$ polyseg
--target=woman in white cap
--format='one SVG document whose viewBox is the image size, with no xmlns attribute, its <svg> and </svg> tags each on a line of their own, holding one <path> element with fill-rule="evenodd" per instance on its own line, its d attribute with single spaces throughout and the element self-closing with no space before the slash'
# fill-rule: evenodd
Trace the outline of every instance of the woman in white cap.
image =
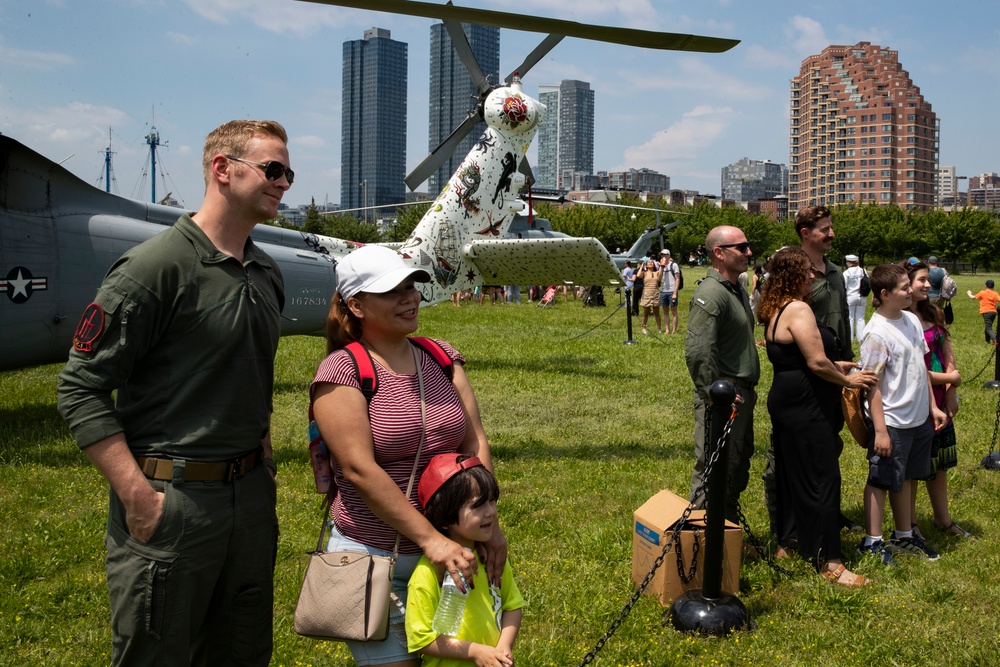
<svg viewBox="0 0 1000 667">
<path fill-rule="evenodd" d="M 843 273 L 849 311 L 849 319 L 851 328 L 852 340 L 860 341 L 864 331 L 867 300 L 865 295 L 861 295 L 859 291 L 862 279 L 867 276 L 866 271 L 859 266 L 859 259 L 857 255 L 849 254 L 844 257 L 848 267 Z"/>
<path fill-rule="evenodd" d="M 327 356 L 320 365 L 311 387 L 311 405 L 316 424 L 330 451 L 335 489 L 331 511 L 332 528 L 328 551 L 360 551 L 385 555 L 391 554 L 398 534 L 401 538 L 393 583 L 394 591 L 405 606 L 407 582 L 422 553 L 437 567 L 471 581 L 477 567 L 475 553 L 443 535 L 423 516 L 415 483 L 408 498 L 405 494 L 423 433 L 417 474 L 435 454 L 457 452 L 477 458 L 492 470 L 490 450 L 473 391 L 462 365 L 465 359 L 447 343 L 435 341 L 453 363 L 451 379 L 443 365 L 407 338 L 417 330 L 421 294 L 414 284 L 432 280 L 429 272 L 406 265 L 401 256 L 388 248 L 368 245 L 354 251 L 337 264 L 338 289 L 327 320 Z M 347 643 L 358 665 L 395 665 L 418 667 L 421 658 L 407 649 L 400 606 L 392 605 L 389 637 L 382 642 Z M 506 541 L 500 530 L 494 530 L 488 543 L 476 545 L 490 580 L 499 584 L 506 559 Z M 361 391 L 360 374 L 344 345 L 358 341 L 374 362 L 377 391 L 369 398 Z M 420 381 L 426 399 L 421 402 Z"/>
</svg>

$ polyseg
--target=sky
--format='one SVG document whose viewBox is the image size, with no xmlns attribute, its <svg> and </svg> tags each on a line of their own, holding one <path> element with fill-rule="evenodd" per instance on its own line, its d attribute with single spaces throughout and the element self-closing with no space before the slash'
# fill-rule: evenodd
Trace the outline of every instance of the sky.
<svg viewBox="0 0 1000 667">
<path fill-rule="evenodd" d="M 146 137 L 155 126 L 161 141 L 156 183 L 157 199 L 169 192 L 190 210 L 200 207 L 204 192 L 200 161 L 205 134 L 232 118 L 276 119 L 287 128 L 295 184 L 283 199 L 289 206 L 340 201 L 340 166 L 342 45 L 372 27 L 389 28 L 393 39 L 409 43 L 407 170 L 414 168 L 428 153 L 428 57 L 431 20 L 289 0 L 0 0 L 0 131 L 59 163 L 87 182 L 104 189 L 104 151 L 111 143 L 113 171 L 111 192 L 149 202 L 152 190 Z M 956 166 L 959 176 L 1000 171 L 1000 23 L 989 9 L 920 0 L 795 2 L 731 0 L 456 0 L 456 4 L 517 13 L 527 4 L 535 15 L 598 24 L 741 39 L 741 44 L 723 55 L 659 51 L 566 38 L 524 77 L 524 92 L 537 97 L 538 85 L 579 78 L 595 90 L 595 172 L 647 167 L 670 176 L 672 187 L 719 194 L 721 168 L 744 157 L 788 163 L 789 83 L 805 58 L 833 44 L 849 45 L 865 40 L 899 52 L 900 62 L 936 113 L 940 123 L 940 164 Z M 516 66 L 544 35 L 501 30 L 501 76 Z"/>
</svg>

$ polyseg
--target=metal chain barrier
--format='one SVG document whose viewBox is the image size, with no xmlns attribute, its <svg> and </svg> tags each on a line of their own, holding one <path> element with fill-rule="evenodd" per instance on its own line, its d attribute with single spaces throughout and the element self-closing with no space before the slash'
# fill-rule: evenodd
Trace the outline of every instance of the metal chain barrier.
<svg viewBox="0 0 1000 667">
<path fill-rule="evenodd" d="M 792 572 L 780 566 L 764 546 L 762 542 L 752 531 L 737 498 L 736 505 L 736 510 L 738 519 L 747 537 L 749 542 L 760 558 L 764 561 L 776 572 L 787 577 L 793 576 Z"/>
<path fill-rule="evenodd" d="M 962 381 L 964 383 L 974 382 L 976 380 L 983 374 L 990 365 L 993 360 L 996 353 L 996 346 L 992 346 L 991 354 L 984 366 L 972 377 L 968 379 L 963 378 Z"/>
<path fill-rule="evenodd" d="M 654 562 L 652 567 L 624 607 L 617 618 L 612 622 L 609 628 L 590 651 L 586 653 L 579 667 L 583 667 L 592 663 L 608 641 L 617 631 L 654 578 L 656 572 L 662 565 L 672 547 L 680 544 L 680 534 L 687 523 L 694 508 L 694 504 L 689 504 L 675 524 L 670 533 L 670 538 L 665 544 L 661 553 Z M 712 468 L 721 457 L 724 445 L 727 441 L 738 411 L 735 402 L 731 415 L 725 426 L 715 449 L 706 461 L 704 477 L 701 485 L 697 490 L 696 496 L 702 495 L 708 482 Z M 693 560 L 691 576 L 694 576 L 694 564 L 697 560 Z M 681 567 L 679 563 L 679 572 Z"/>
<path fill-rule="evenodd" d="M 577 335 L 563 341 L 562 342 L 564 343 L 573 341 L 587 335 L 601 326 L 609 320 L 620 310 L 628 304 L 618 304 L 608 316 L 589 329 Z"/>
</svg>

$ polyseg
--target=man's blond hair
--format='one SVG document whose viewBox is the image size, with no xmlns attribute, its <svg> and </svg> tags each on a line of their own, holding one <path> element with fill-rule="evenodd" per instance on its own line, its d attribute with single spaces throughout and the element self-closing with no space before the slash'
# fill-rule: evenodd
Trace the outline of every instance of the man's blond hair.
<svg viewBox="0 0 1000 667">
<path fill-rule="evenodd" d="M 233 155 L 237 157 L 243 157 L 247 151 L 250 143 L 254 137 L 271 135 L 276 137 L 286 144 L 288 140 L 286 131 L 282 125 L 276 121 L 267 120 L 263 121 L 253 120 L 232 120 L 220 126 L 214 130 L 206 137 L 203 154 L 203 174 L 207 186 L 210 176 L 212 160 L 217 155 Z"/>
</svg>

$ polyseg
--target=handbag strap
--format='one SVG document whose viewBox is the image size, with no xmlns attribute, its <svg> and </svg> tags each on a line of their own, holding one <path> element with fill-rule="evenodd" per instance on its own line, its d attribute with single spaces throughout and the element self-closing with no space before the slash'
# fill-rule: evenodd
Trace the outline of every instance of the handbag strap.
<svg viewBox="0 0 1000 667">
<path fill-rule="evenodd" d="M 405 498 L 409 501 L 419 464 L 419 460 L 426 438 L 426 404 L 423 380 L 421 352 L 415 346 L 411 347 L 416 367 L 416 374 L 420 399 L 421 421 L 420 439 L 405 494 Z M 332 484 L 324 502 L 321 527 L 316 552 L 323 552 L 324 535 L 330 522 L 328 518 L 333 498 Z M 397 531 L 392 557 L 393 564 L 395 563 L 401 538 L 401 534 Z"/>
</svg>

